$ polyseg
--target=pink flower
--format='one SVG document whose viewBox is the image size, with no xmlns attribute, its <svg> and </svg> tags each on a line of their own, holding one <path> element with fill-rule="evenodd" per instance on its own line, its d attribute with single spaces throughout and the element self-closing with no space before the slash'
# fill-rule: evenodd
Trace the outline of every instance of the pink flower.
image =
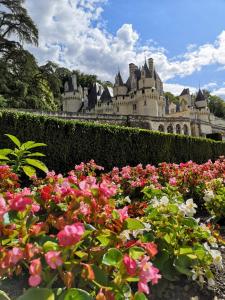
<svg viewBox="0 0 225 300">
<path fill-rule="evenodd" d="M 26 188 L 25 187 L 22 191 L 15 194 L 9 193 L 7 193 L 7 195 L 9 199 L 9 204 L 11 209 L 17 211 L 24 211 L 27 207 L 27 205 L 31 205 L 32 204 L 32 200 L 29 196 L 31 195 L 30 189 Z"/>
<path fill-rule="evenodd" d="M 34 287 L 38 286 L 41 282 L 42 281 L 41 276 L 40 277 L 42 271 L 42 267 L 41 262 L 39 257 L 38 259 L 36 259 L 32 260 L 29 268 L 29 272 L 31 276 L 29 278 L 29 285 L 33 287 Z"/>
<path fill-rule="evenodd" d="M 11 264 L 16 265 L 23 257 L 23 252 L 20 248 L 16 247 L 13 248 L 13 249 L 9 251 L 10 263 L 13 263 Z"/>
<path fill-rule="evenodd" d="M 38 259 L 36 259 L 32 260 L 30 265 L 29 270 L 30 275 L 35 275 L 40 274 L 42 270 L 42 267 L 41 262 L 39 257 Z"/>
<path fill-rule="evenodd" d="M 116 185 L 111 183 L 110 181 L 105 180 L 104 179 L 100 185 L 100 189 L 99 189 L 102 194 L 107 198 L 109 198 L 115 195 L 117 191 L 117 187 Z"/>
<path fill-rule="evenodd" d="M 157 245 L 155 243 L 151 242 L 147 243 L 141 243 L 141 245 L 144 249 L 145 247 L 145 249 L 151 257 L 151 258 L 155 256 L 158 252 Z"/>
<path fill-rule="evenodd" d="M 72 225 L 66 225 L 63 230 L 60 231 L 57 235 L 57 237 L 59 241 L 59 245 L 64 247 L 73 245 L 80 241 L 81 237 L 85 231 L 84 226 L 82 223 L 79 222 Z"/>
<path fill-rule="evenodd" d="M 135 260 L 129 257 L 130 256 L 126 254 L 123 259 L 123 262 L 126 268 L 127 273 L 132 276 L 135 275 L 137 267 L 137 264 Z"/>
<path fill-rule="evenodd" d="M 6 203 L 3 197 L 0 197 L 0 218 L 4 216 L 4 215 L 7 211 L 8 210 L 7 207 Z"/>
<path fill-rule="evenodd" d="M 42 280 L 40 275 L 32 275 L 30 276 L 28 281 L 30 286 L 32 287 L 36 287 L 40 284 Z"/>
<path fill-rule="evenodd" d="M 139 281 L 138 284 L 138 292 L 142 293 L 149 294 L 150 290 L 149 289 L 148 283 L 146 282 Z"/>
<path fill-rule="evenodd" d="M 140 267 L 141 267 L 141 271 L 139 277 L 141 282 L 145 282 L 146 283 L 150 281 L 153 283 L 151 284 L 157 284 L 159 279 L 161 278 L 161 275 L 159 274 L 159 270 L 152 265 L 152 263 L 148 262 L 149 257 L 144 257 L 141 262 Z"/>
<path fill-rule="evenodd" d="M 57 267 L 62 265 L 63 263 L 61 256 L 61 252 L 59 251 L 50 251 L 45 254 L 45 259 L 48 265 L 53 269 L 57 269 Z"/>
<path fill-rule="evenodd" d="M 126 206 L 122 209 L 118 209 L 117 212 L 118 212 L 120 217 L 120 221 L 122 222 L 129 217 L 128 212 L 128 207 Z"/>
<path fill-rule="evenodd" d="M 169 179 L 169 184 L 172 186 L 176 186 L 177 182 L 176 178 L 174 177 L 173 177 Z"/>
<path fill-rule="evenodd" d="M 92 190 L 90 189 L 94 189 L 98 188 L 98 185 L 96 183 L 96 178 L 92 176 L 87 176 L 85 180 L 81 181 L 79 184 L 80 189 L 83 191 L 89 192 Z"/>
</svg>

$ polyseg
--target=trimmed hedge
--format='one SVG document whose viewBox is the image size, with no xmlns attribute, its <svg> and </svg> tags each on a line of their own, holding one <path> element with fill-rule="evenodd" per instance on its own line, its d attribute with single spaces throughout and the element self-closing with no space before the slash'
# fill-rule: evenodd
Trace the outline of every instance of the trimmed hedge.
<svg viewBox="0 0 225 300">
<path fill-rule="evenodd" d="M 214 160 L 221 155 L 225 155 L 225 143 L 213 141 L 208 139 L 188 137 L 186 136 L 160 133 L 147 130 L 121 127 L 117 126 L 95 124 L 88 122 L 71 121 L 25 113 L 13 112 L 2 110 L 0 113 L 0 148 L 13 146 L 3 134 L 7 133 L 15 135 L 24 142 L 29 140 L 33 140 L 37 142 L 43 142 L 48 145 L 47 149 L 42 149 L 47 155 L 45 162 L 49 168 L 63 173 L 73 168 L 75 164 L 93 159 L 108 170 L 115 166 L 136 165 L 141 162 L 144 165 L 149 163 L 156 164 L 163 161 L 170 162 L 184 162 L 190 160 L 200 163 L 202 163 L 210 159 Z"/>
</svg>

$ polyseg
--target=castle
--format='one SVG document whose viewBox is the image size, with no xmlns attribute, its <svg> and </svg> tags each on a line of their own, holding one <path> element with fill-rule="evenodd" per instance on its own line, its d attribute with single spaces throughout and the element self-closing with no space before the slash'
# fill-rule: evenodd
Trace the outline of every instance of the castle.
<svg viewBox="0 0 225 300">
<path fill-rule="evenodd" d="M 204 94 L 200 89 L 195 97 L 191 95 L 189 89 L 184 89 L 180 95 L 178 104 L 172 103 L 164 97 L 163 84 L 155 68 L 153 59 L 151 58 L 140 68 L 133 63 L 129 64 L 129 76 L 128 81 L 124 82 L 120 73 L 116 74 L 114 87 L 104 87 L 98 83 L 94 84 L 91 89 L 83 88 L 77 86 L 76 74 L 66 81 L 64 85 L 63 102 L 63 111 L 69 112 L 100 115 L 131 116 L 144 120 L 150 130 L 157 130 L 162 132 L 173 133 L 205 137 L 215 133 L 218 133 L 225 137 L 225 120 L 216 117 L 209 111 L 207 99 Z"/>
</svg>

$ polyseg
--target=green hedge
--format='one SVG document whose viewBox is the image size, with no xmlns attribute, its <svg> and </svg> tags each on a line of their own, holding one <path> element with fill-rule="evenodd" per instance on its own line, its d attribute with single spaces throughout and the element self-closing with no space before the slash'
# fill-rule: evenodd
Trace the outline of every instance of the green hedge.
<svg viewBox="0 0 225 300">
<path fill-rule="evenodd" d="M 61 172 L 66 172 L 82 161 L 86 162 L 93 159 L 108 170 L 114 166 L 135 165 L 139 163 L 146 164 L 150 163 L 155 164 L 163 161 L 170 162 L 182 162 L 192 160 L 201 163 L 210 159 L 214 160 L 221 155 L 225 155 L 225 143 L 200 138 L 196 138 L 179 135 L 166 134 L 146 130 L 107 125 L 102 125 L 85 122 L 71 121 L 63 120 L 52 117 L 40 116 L 27 113 L 8 112 L 4 110 L 0 112 L 0 148 L 6 147 L 10 146 L 10 142 L 3 135 L 7 133 L 15 135 L 23 141 L 32 140 L 39 142 L 45 142 L 48 146 L 47 150 L 43 149 L 47 156 L 45 161 L 49 168 Z"/>
</svg>

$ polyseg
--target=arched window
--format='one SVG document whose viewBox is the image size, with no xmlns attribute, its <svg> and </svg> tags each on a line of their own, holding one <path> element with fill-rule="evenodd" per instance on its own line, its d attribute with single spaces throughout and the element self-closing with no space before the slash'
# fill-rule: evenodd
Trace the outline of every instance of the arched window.
<svg viewBox="0 0 225 300">
<path fill-rule="evenodd" d="M 187 127 L 186 123 L 183 127 L 184 136 L 185 135 L 189 135 L 188 125 Z"/>
<path fill-rule="evenodd" d="M 173 127 L 171 123 L 167 128 L 167 132 L 169 133 L 173 133 Z"/>
<path fill-rule="evenodd" d="M 163 132 L 164 132 L 164 127 L 161 123 L 161 125 L 159 125 L 158 131 Z"/>
<path fill-rule="evenodd" d="M 181 133 L 181 127 L 178 123 L 176 126 L 176 133 L 179 134 Z"/>
</svg>

